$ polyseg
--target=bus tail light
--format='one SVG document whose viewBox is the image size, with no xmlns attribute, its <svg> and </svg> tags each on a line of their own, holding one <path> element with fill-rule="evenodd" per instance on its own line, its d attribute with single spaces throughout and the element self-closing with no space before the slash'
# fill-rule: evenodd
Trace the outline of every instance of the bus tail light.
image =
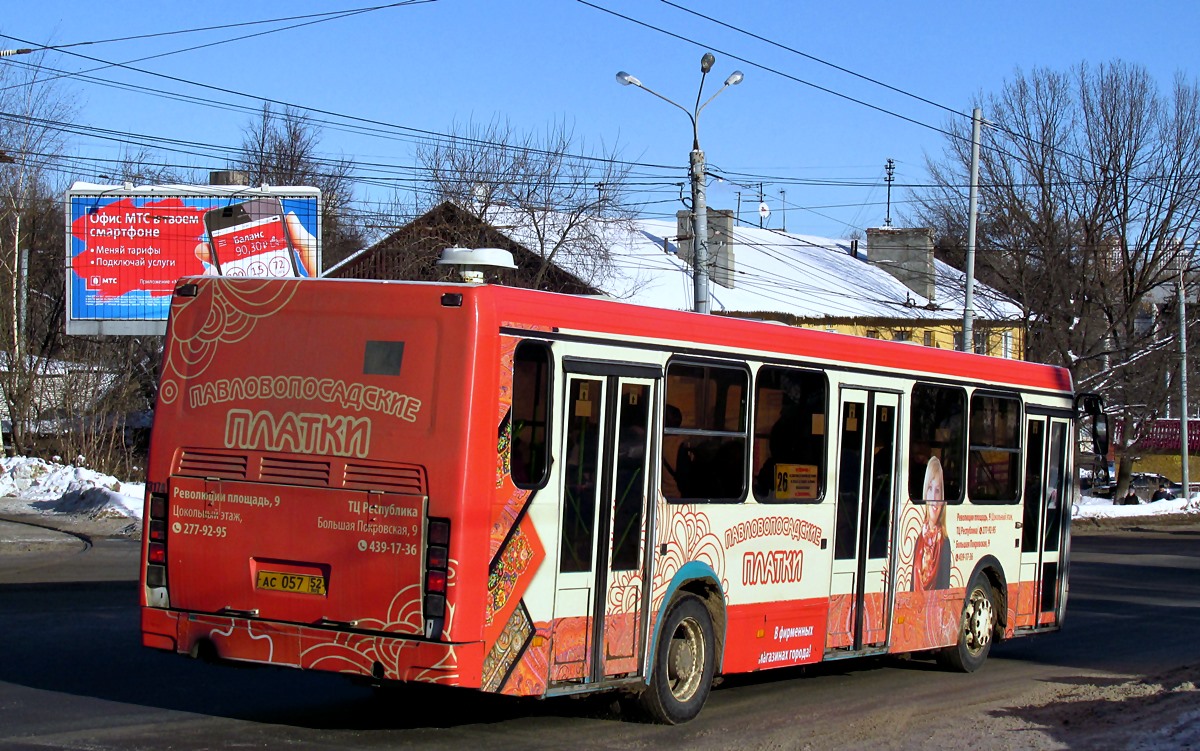
<svg viewBox="0 0 1200 751">
<path fill-rule="evenodd" d="M 426 638 L 432 639 L 440 637 L 445 625 L 446 605 L 446 594 L 448 582 L 450 523 L 449 519 L 439 518 L 430 518 L 427 525 L 423 609 Z"/>
<path fill-rule="evenodd" d="M 147 534 L 148 538 L 145 582 L 147 589 L 147 605 L 168 607 L 167 580 L 168 508 L 167 496 L 162 493 L 149 493 L 149 517 L 147 525 Z"/>
</svg>

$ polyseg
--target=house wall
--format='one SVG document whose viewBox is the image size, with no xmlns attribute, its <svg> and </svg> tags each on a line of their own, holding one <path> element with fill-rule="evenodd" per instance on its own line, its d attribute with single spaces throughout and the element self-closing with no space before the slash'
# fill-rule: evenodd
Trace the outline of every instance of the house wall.
<svg viewBox="0 0 1200 751">
<path fill-rule="evenodd" d="M 955 349 L 957 335 L 961 334 L 961 323 L 953 324 L 940 322 L 924 324 L 915 320 L 911 326 L 900 326 L 897 321 L 881 321 L 825 324 L 827 323 L 801 321 L 795 324 L 806 328 L 894 341 L 908 341 L 915 344 L 943 349 Z M 1025 359 L 1024 331 L 1018 326 L 992 325 L 982 326 L 977 320 L 975 331 L 977 341 L 985 341 L 983 354 L 1010 359 Z"/>
</svg>

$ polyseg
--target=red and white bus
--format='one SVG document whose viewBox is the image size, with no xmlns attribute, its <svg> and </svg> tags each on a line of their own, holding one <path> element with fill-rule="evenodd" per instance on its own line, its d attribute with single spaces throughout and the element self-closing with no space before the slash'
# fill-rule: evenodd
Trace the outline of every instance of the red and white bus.
<svg viewBox="0 0 1200 751">
<path fill-rule="evenodd" d="M 527 697 L 609 690 L 638 694 L 651 715 L 663 722 L 686 722 L 702 708 L 715 676 L 883 653 L 930 653 L 960 671 L 979 668 L 995 640 L 1059 628 L 1066 605 L 1069 515 L 1078 419 L 1099 413 L 1098 399 L 1076 400 L 1067 371 L 1047 366 L 749 321 L 497 286 L 353 281 L 199 278 L 182 280 L 174 294 L 149 463 L 141 591 L 143 642 L 149 647 L 224 660 L 341 672 L 380 682 L 428 682 Z"/>
</svg>

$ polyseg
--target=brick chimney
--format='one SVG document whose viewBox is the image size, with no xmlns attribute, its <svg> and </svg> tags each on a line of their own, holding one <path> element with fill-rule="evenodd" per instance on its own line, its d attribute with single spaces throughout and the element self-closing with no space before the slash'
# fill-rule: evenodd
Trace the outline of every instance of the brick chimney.
<svg viewBox="0 0 1200 751">
<path fill-rule="evenodd" d="M 935 276 L 933 230 L 929 228 L 910 228 L 881 227 L 867 229 L 867 248 L 869 261 L 892 275 L 914 292 L 932 302 L 935 298 L 936 293 Z"/>
</svg>

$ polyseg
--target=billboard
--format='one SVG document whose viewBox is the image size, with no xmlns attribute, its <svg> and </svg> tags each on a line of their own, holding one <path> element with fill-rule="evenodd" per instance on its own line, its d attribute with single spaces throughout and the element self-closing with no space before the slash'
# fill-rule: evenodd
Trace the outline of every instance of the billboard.
<svg viewBox="0 0 1200 751">
<path fill-rule="evenodd" d="M 321 222 L 319 189 L 307 187 L 190 186 L 186 185 L 134 187 L 75 183 L 66 194 L 67 335 L 163 335 L 172 294 L 179 277 L 201 275 L 312 277 L 319 275 Z"/>
</svg>

